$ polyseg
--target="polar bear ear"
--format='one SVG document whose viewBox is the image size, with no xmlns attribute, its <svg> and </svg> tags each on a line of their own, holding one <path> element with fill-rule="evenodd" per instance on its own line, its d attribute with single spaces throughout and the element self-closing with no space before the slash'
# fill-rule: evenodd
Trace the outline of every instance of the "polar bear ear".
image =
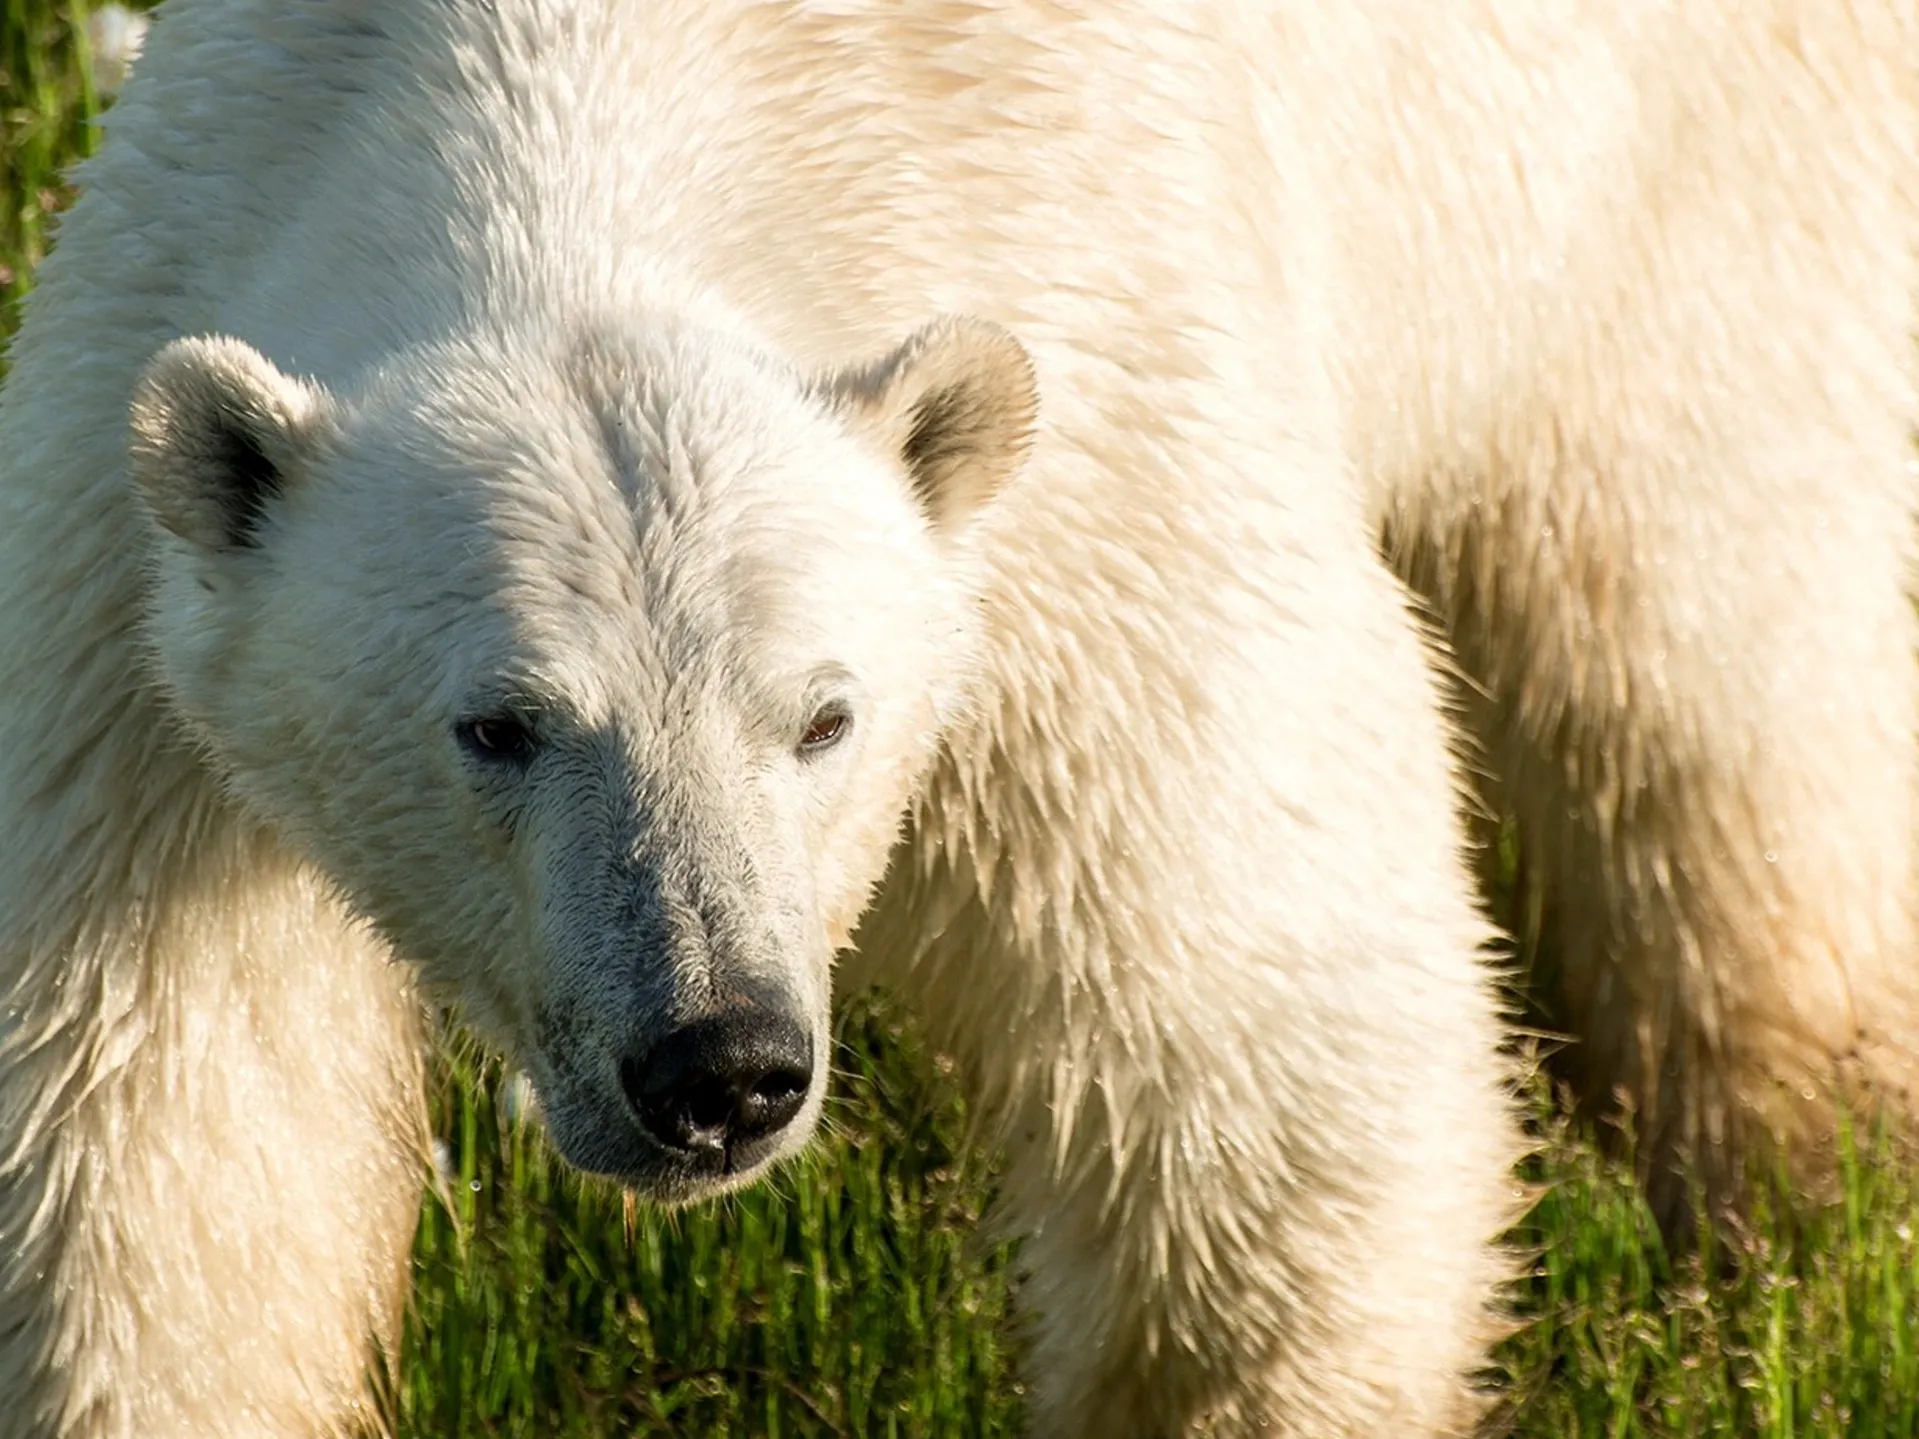
<svg viewBox="0 0 1919 1439">
<path fill-rule="evenodd" d="M 899 457 L 928 516 L 942 530 L 957 529 L 976 514 L 1020 468 L 1031 448 L 1038 411 L 1036 374 L 1025 350 L 1007 329 L 978 319 L 955 316 L 927 325 L 878 361 L 830 376 L 818 389 L 838 415 Z"/>
<path fill-rule="evenodd" d="M 160 526 L 209 552 L 256 548 L 269 505 L 287 489 L 334 427 L 333 403 L 320 388 L 285 375 L 251 347 L 229 338 L 194 338 L 171 343 L 153 359 L 139 382 L 131 408 L 131 467 L 134 480 Z"/>
</svg>

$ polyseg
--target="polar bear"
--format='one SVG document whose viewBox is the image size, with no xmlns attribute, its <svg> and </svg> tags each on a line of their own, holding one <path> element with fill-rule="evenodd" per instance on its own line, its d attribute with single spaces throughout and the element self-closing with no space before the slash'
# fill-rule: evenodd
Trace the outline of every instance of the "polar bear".
<svg viewBox="0 0 1919 1439">
<path fill-rule="evenodd" d="M 1753 1149 L 1782 1144 L 1815 1172 L 1836 1100 L 1901 1111 L 1914 1061 L 1910 286 L 1918 144 L 1907 8 L 1523 3 L 1019 6 L 991 0 L 175 0 L 155 29 L 23 320 L 0 420 L 0 1428 L 11 1439 L 335 1436 L 367 1421 L 366 1357 L 399 1303 L 419 1180 L 421 1007 L 448 1002 L 533 1075 L 554 1140 L 571 1162 L 669 1202 L 745 1184 L 805 1142 L 820 1106 L 831 986 L 881 980 L 916 1002 L 1007 1158 L 999 1218 L 1022 1237 L 1035 1435 L 1449 1435 L 1469 1428 L 1509 1266 L 1496 1241 L 1522 1201 L 1493 933 L 1472 892 L 1459 790 L 1475 774 L 1518 812 L 1565 961 L 1551 993 L 1587 1100 L 1634 1104 L 1662 1203 L 1681 1155 L 1728 1189 Z"/>
</svg>

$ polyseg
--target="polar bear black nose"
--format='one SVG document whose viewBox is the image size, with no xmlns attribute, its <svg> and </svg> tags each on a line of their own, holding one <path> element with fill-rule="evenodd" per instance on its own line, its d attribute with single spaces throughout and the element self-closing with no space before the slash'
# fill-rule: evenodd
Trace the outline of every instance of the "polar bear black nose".
<svg viewBox="0 0 1919 1439">
<path fill-rule="evenodd" d="M 760 1009 L 708 1018 L 675 1030 L 640 1057 L 622 1062 L 621 1082 L 644 1127 L 663 1145 L 697 1155 L 725 1157 L 732 1151 L 776 1133 L 790 1122 L 804 1103 L 812 1078 L 811 1044 L 807 1032 L 792 1020 Z"/>
</svg>

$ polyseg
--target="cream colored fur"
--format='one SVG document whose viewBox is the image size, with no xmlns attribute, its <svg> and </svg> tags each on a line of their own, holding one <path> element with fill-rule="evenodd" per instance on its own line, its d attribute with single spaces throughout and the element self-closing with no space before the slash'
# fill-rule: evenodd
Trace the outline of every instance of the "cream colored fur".
<svg viewBox="0 0 1919 1439">
<path fill-rule="evenodd" d="M 527 1017 L 560 995 L 628 994 L 574 931 L 610 906 L 562 865 L 532 871 L 476 817 L 446 734 L 458 685 L 506 654 L 618 751 L 608 768 L 667 819 L 632 842 L 690 884 L 743 845 L 796 947 L 762 970 L 823 1024 L 823 956 L 867 913 L 843 976 L 903 990 L 962 1063 L 986 1131 L 1009 1155 L 998 1220 L 1023 1238 L 1036 1435 L 1450 1435 L 1470 1426 L 1518 1191 L 1495 994 L 1457 822 L 1451 700 L 1468 703 L 1499 798 L 1518 806 L 1566 953 L 1556 1004 L 1590 1099 L 1621 1085 L 1641 1109 L 1661 1201 L 1671 1156 L 1697 1156 L 1722 1188 L 1772 1136 L 1816 1155 L 1834 1096 L 1904 1095 L 1913 1061 L 1910 374 L 1914 19 L 1883 3 L 1006 4 L 944 0 L 749 5 L 708 0 L 177 0 L 156 27 L 26 315 L 0 412 L 0 1427 L 7 1439 L 332 1436 L 356 1423 L 368 1339 L 391 1315 L 419 1182 L 417 975 L 534 1067 L 558 1044 Z M 1030 459 L 1008 479 L 1023 365 L 988 328 L 937 372 L 992 375 L 1003 401 L 915 497 L 887 385 L 938 314 L 997 324 L 1030 356 L 1040 415 Z M 738 692 L 823 647 L 865 684 L 855 744 L 834 769 L 751 764 Z M 254 552 L 226 553 L 197 503 L 208 470 L 167 416 L 233 402 L 287 449 Z M 1448 621 L 1467 684 L 1424 638 L 1402 576 Z M 540 842 L 566 838 L 568 805 L 535 798 Z M 141 377 L 141 491 L 129 481 L 130 412 Z"/>
</svg>

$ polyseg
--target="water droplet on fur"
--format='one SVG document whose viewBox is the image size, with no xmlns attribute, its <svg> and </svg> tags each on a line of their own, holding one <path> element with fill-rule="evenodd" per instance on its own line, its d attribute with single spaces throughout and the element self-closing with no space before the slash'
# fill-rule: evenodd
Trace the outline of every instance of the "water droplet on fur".
<svg viewBox="0 0 1919 1439">
<path fill-rule="evenodd" d="M 144 43 L 148 25 L 145 15 L 130 11 L 123 5 L 111 2 L 94 11 L 88 24 L 95 84 L 103 93 L 111 94 L 118 90 Z"/>
<path fill-rule="evenodd" d="M 508 1119 L 515 1122 L 531 1117 L 536 1113 L 537 1095 L 531 1080 L 523 1071 L 516 1071 L 505 1081 L 501 1091 L 501 1107 Z"/>
<path fill-rule="evenodd" d="M 1768 864 L 1773 864 L 1777 862 L 1777 852 L 1769 850 L 1764 853 L 1764 861 Z"/>
</svg>

